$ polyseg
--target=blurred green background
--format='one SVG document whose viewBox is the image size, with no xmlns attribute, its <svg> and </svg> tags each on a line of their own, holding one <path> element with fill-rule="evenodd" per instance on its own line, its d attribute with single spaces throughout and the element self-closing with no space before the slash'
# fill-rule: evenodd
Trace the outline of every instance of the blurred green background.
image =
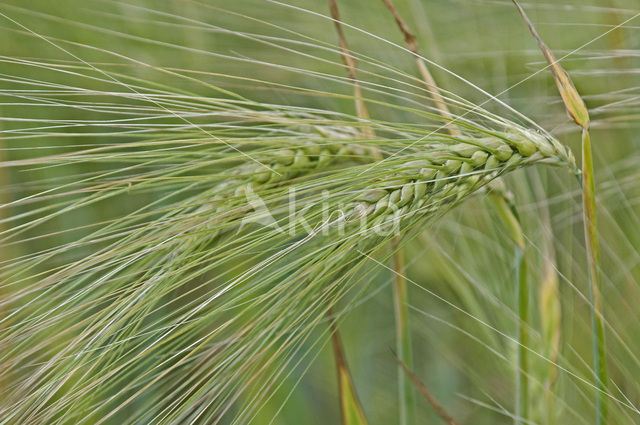
<svg viewBox="0 0 640 425">
<path fill-rule="evenodd" d="M 23 198 L 54 182 L 58 186 L 113 167 L 71 161 L 63 167 L 28 167 L 28 159 L 144 137 L 133 124 L 117 125 L 128 112 L 117 103 L 131 104 L 131 100 L 108 94 L 128 90 L 119 83 L 104 81 L 103 69 L 132 86 L 224 98 L 228 89 L 256 102 L 292 105 L 354 114 L 351 99 L 323 95 L 319 92 L 351 94 L 351 87 L 334 48 L 338 40 L 325 2 L 316 0 L 291 1 L 289 5 L 259 0 L 174 0 L 80 1 L 17 0 L 0 2 L 0 73 L 3 161 L 25 161 L 25 166 L 3 169 L 3 204 Z M 603 266 L 603 289 L 612 394 L 612 424 L 637 423 L 640 398 L 640 230 L 640 136 L 638 131 L 640 96 L 640 21 L 638 0 L 563 0 L 558 2 L 531 0 L 523 5 L 542 36 L 574 79 L 592 114 Z M 515 324 L 512 250 L 508 237 L 484 196 L 477 196 L 447 215 L 406 246 L 415 372 L 461 424 L 511 424 L 514 393 Z M 396 5 L 418 38 L 422 54 L 450 72 L 430 66 L 437 82 L 445 90 L 519 122 L 524 121 L 477 89 L 486 91 L 527 116 L 579 153 L 579 134 L 567 117 L 540 51 L 509 0 L 396 0 Z M 579 186 L 574 177 L 562 170 L 538 168 L 518 171 L 507 178 L 507 187 L 513 191 L 530 249 L 534 333 L 531 350 L 541 351 L 537 290 L 542 275 L 546 238 L 553 239 L 562 306 L 562 343 L 554 408 L 558 424 L 593 423 L 591 336 Z M 341 325 L 342 338 L 360 400 L 372 425 L 397 423 L 397 367 L 391 352 L 395 342 L 390 272 L 381 268 L 365 291 L 354 294 Z M 359 75 L 368 96 L 409 107 L 426 101 L 402 84 L 417 73 L 414 60 L 403 48 L 402 38 L 382 2 L 370 0 L 339 1 L 345 28 L 351 49 L 360 57 Z M 332 424 L 340 422 L 334 366 L 330 347 L 325 341 L 294 367 L 255 417 L 255 424 Z M 2 255 L 9 259 L 73 241 L 90 226 L 163 197 L 163 189 L 71 211 L 39 227 L 21 232 L 18 241 L 4 245 Z M 373 104 L 369 112 L 376 119 L 420 124 L 415 115 Z M 422 399 L 416 398 L 417 423 L 438 423 L 438 418 Z M 545 407 L 539 382 L 532 390 L 536 423 L 541 423 Z M 28 202 L 2 209 L 6 216 L 18 217 L 33 210 Z M 40 82 L 47 82 L 52 89 L 70 88 L 62 107 Z M 532 354 L 533 373 L 543 377 L 549 364 Z M 397 97 L 376 91 L 376 84 L 399 88 Z M 86 254 L 77 249 L 56 261 L 62 264 Z M 179 121 L 168 114 L 161 123 L 174 124 Z M 54 208 L 55 198 L 37 205 Z M 377 65 L 382 64 L 401 71 L 399 75 Z M 205 123 L 208 117 L 193 117 L 194 122 Z M 172 71 L 192 78 L 177 78 Z M 78 229 L 58 234 L 58 229 Z"/>
</svg>

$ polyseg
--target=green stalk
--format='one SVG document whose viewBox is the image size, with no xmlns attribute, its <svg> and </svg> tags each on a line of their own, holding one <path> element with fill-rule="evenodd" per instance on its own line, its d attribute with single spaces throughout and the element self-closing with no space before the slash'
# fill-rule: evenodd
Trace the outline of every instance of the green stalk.
<svg viewBox="0 0 640 425">
<path fill-rule="evenodd" d="M 581 177 L 584 218 L 584 227 L 587 255 L 589 265 L 588 269 L 589 273 L 592 328 L 594 367 L 596 394 L 596 424 L 601 425 L 607 422 L 608 411 L 607 404 L 605 399 L 607 378 L 606 358 L 604 332 L 604 325 L 600 287 L 600 262 L 597 217 L 595 198 L 595 190 L 592 155 L 590 136 L 587 128 L 583 128 L 582 135 L 582 179 Z"/>
<path fill-rule="evenodd" d="M 412 348 L 410 330 L 408 316 L 407 291 L 406 279 L 404 277 L 404 260 L 402 250 L 397 250 L 393 257 L 393 268 L 394 272 L 393 285 L 394 305 L 396 332 L 396 348 L 398 357 L 401 363 L 412 369 Z M 414 423 L 414 399 L 413 386 L 404 371 L 402 365 L 398 365 L 399 414 L 399 425 L 408 425 Z M 397 239 L 394 239 L 392 248 L 397 249 Z"/>
<path fill-rule="evenodd" d="M 527 348 L 529 340 L 528 332 L 529 312 L 529 291 L 527 277 L 527 268 L 524 250 L 519 246 L 515 246 L 516 270 L 516 295 L 518 308 L 517 312 L 519 320 L 518 325 L 518 335 L 517 358 L 518 369 L 516 387 L 518 398 L 515 423 L 518 425 L 528 420 L 529 416 L 529 378 L 528 380 L 529 370 L 528 353 Z"/>
<path fill-rule="evenodd" d="M 510 205 L 505 196 L 495 192 L 492 197 L 495 208 L 509 231 L 514 244 L 516 302 L 518 319 L 517 330 L 517 343 L 516 402 L 514 424 L 519 425 L 528 421 L 529 417 L 529 365 L 527 348 L 529 341 L 528 329 L 529 325 L 529 289 L 527 277 L 527 268 L 525 252 L 525 241 L 518 216 L 514 207 Z"/>
<path fill-rule="evenodd" d="M 410 370 L 396 355 L 396 358 L 402 370 L 409 378 L 411 383 L 419 392 L 429 404 L 440 418 L 448 425 L 461 425 L 439 402 L 431 393 L 426 386 L 415 374 L 412 370 Z"/>
</svg>

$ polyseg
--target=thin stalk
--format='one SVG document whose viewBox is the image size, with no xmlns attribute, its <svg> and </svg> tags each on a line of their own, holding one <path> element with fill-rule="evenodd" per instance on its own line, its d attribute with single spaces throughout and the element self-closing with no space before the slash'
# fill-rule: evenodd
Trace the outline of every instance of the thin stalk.
<svg viewBox="0 0 640 425">
<path fill-rule="evenodd" d="M 424 83 L 429 91 L 429 94 L 436 108 L 442 117 L 446 120 L 445 124 L 449 133 L 455 136 L 460 134 L 453 124 L 454 119 L 449 110 L 440 92 L 440 90 L 428 68 L 425 62 L 420 55 L 417 41 L 415 36 L 410 30 L 408 26 L 395 7 L 392 0 L 382 0 L 382 1 L 394 18 L 399 29 L 403 35 L 404 40 L 407 47 L 414 55 L 419 71 Z"/>
<path fill-rule="evenodd" d="M 517 360 L 518 370 L 516 384 L 516 389 L 518 400 L 515 421 L 516 425 L 527 422 L 529 417 L 529 370 L 528 351 L 527 349 L 529 341 L 528 329 L 529 323 L 529 291 L 527 277 L 527 267 L 524 250 L 520 247 L 516 245 L 515 249 L 516 273 L 516 291 L 518 322 L 518 335 Z"/>
<path fill-rule="evenodd" d="M 409 378 L 415 387 L 444 422 L 449 425 L 460 425 L 458 421 L 447 411 L 431 393 L 426 386 L 415 374 L 411 369 L 396 356 L 396 357 L 401 369 Z"/>
<path fill-rule="evenodd" d="M 363 123 L 363 127 L 361 131 L 364 138 L 374 138 L 375 136 L 372 128 L 367 124 L 369 120 L 369 114 L 363 99 L 362 92 L 359 81 L 357 77 L 357 63 L 349 48 L 342 26 L 338 6 L 336 0 L 328 0 L 331 15 L 335 25 L 338 36 L 341 55 L 340 55 L 345 67 L 347 74 L 353 85 L 356 112 L 358 117 Z"/>
<path fill-rule="evenodd" d="M 410 331 L 408 322 L 407 287 L 404 277 L 404 260 L 402 251 L 398 249 L 398 239 L 394 238 L 391 243 L 391 249 L 396 249 L 392 263 L 394 274 L 393 292 L 396 327 L 396 347 L 402 360 L 408 364 L 412 364 L 411 343 Z M 358 117 L 364 122 L 368 121 L 369 117 L 357 76 L 357 63 L 352 55 L 342 28 L 338 6 L 336 0 L 328 0 L 331 14 L 338 34 L 342 60 L 345 66 L 347 73 L 353 84 L 356 112 Z M 404 379 L 404 374 L 399 370 L 400 425 L 413 424 L 413 394 L 410 382 Z M 361 131 L 364 138 L 375 138 L 375 132 L 369 125 L 365 125 Z"/>
<path fill-rule="evenodd" d="M 402 250 L 398 249 L 398 242 L 397 238 L 392 241 L 392 249 L 397 249 L 394 254 L 392 267 L 394 271 L 393 284 L 394 306 L 396 333 L 396 346 L 397 354 L 401 362 L 409 368 L 413 368 L 412 350 L 412 346 L 408 314 L 407 284 L 404 275 L 404 258 Z M 399 401 L 399 424 L 402 425 L 414 423 L 414 406 L 415 402 L 414 397 L 413 388 L 409 379 L 408 381 L 401 365 L 398 368 L 399 377 L 398 381 Z"/>
<path fill-rule="evenodd" d="M 604 329 L 600 284 L 600 262 L 597 217 L 595 198 L 595 190 L 591 144 L 588 129 L 583 128 L 582 135 L 582 179 L 581 177 L 584 218 L 584 228 L 589 270 L 591 310 L 593 348 L 596 394 L 596 423 L 600 425 L 606 423 L 608 414 L 608 409 L 606 401 L 606 384 L 608 380 L 607 374 Z"/>
<path fill-rule="evenodd" d="M 506 226 L 514 243 L 516 308 L 518 317 L 517 329 L 516 384 L 516 405 L 514 423 L 518 425 L 528 422 L 529 416 L 529 363 L 528 358 L 529 330 L 529 288 L 527 276 L 527 266 L 525 252 L 525 241 L 518 216 L 513 205 L 509 205 L 506 196 L 494 193 L 492 197 L 496 211 L 499 213 L 502 221 Z"/>
</svg>

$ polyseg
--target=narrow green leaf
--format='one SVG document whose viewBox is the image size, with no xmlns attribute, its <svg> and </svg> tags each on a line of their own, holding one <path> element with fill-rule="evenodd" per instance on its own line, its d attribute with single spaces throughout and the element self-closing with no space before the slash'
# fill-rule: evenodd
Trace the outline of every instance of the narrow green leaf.
<svg viewBox="0 0 640 425">
<path fill-rule="evenodd" d="M 336 364 L 338 384 L 339 388 L 339 395 L 342 423 L 344 425 L 369 425 L 357 396 L 353 382 L 347 364 L 338 330 L 333 319 L 329 314 L 333 351 Z"/>
<path fill-rule="evenodd" d="M 544 379 L 543 392 L 540 414 L 546 425 L 553 425 L 555 416 L 555 408 L 554 389 L 558 373 L 558 361 L 560 350 L 562 313 L 560 300 L 558 276 L 554 267 L 554 260 L 555 256 L 552 245 L 549 241 L 546 255 L 544 259 L 544 269 L 539 288 L 538 305 L 541 323 L 543 355 L 549 360 L 546 377 Z"/>
<path fill-rule="evenodd" d="M 517 246 L 523 251 L 525 246 L 524 238 L 519 220 L 511 207 L 503 195 L 497 193 L 490 197 L 493 203 L 495 208 L 499 215 L 501 220 L 506 226 L 509 232 L 509 235 Z"/>
</svg>

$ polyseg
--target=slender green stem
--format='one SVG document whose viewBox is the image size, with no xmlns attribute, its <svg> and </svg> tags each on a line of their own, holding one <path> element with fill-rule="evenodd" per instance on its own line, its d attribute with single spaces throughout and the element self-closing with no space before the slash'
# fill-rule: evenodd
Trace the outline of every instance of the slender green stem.
<svg viewBox="0 0 640 425">
<path fill-rule="evenodd" d="M 519 424 L 528 420 L 529 414 L 529 380 L 528 376 L 529 372 L 528 353 L 527 349 L 529 338 L 528 332 L 529 320 L 529 291 L 527 277 L 527 270 L 526 259 L 524 251 L 520 246 L 516 245 L 515 249 L 516 271 L 516 290 L 518 322 L 518 336 L 517 359 L 518 370 L 516 383 L 518 398 L 515 423 Z"/>
<path fill-rule="evenodd" d="M 401 361 L 396 357 L 401 368 L 401 369 L 409 378 L 412 384 L 426 400 L 440 418 L 448 425 L 460 425 L 459 423 L 431 393 L 424 383 L 420 381 L 413 371 L 412 371 Z"/>
<path fill-rule="evenodd" d="M 525 241 L 519 218 L 514 207 L 510 205 L 505 196 L 500 194 L 495 194 L 492 198 L 496 209 L 507 228 L 514 243 L 516 304 L 518 318 L 517 331 L 517 357 L 516 362 L 517 366 L 516 379 L 516 412 L 514 421 L 516 425 L 527 422 L 529 417 L 529 366 L 527 349 L 529 338 L 528 332 L 529 324 L 529 290 L 527 276 L 527 268 L 525 252 Z"/>
<path fill-rule="evenodd" d="M 396 332 L 396 349 L 400 361 L 408 367 L 412 369 L 412 350 L 411 337 L 408 318 L 407 291 L 406 279 L 404 277 L 404 259 L 402 251 L 397 248 L 397 239 L 393 239 L 392 248 L 397 250 L 393 257 L 393 261 L 394 279 L 393 283 L 394 305 Z M 399 365 L 398 370 L 399 412 L 399 425 L 409 425 L 414 423 L 414 399 L 413 386 L 408 378 L 401 365 Z"/>
<path fill-rule="evenodd" d="M 600 286 L 600 263 L 596 205 L 595 200 L 595 191 L 591 145 L 588 129 L 584 128 L 582 132 L 582 177 L 581 181 L 583 198 L 584 226 L 586 247 L 589 266 L 589 272 L 592 328 L 595 384 L 596 388 L 596 424 L 601 425 L 607 422 L 608 411 L 606 399 L 606 385 L 608 380 L 607 375 L 604 333 L 604 325 Z"/>
</svg>

